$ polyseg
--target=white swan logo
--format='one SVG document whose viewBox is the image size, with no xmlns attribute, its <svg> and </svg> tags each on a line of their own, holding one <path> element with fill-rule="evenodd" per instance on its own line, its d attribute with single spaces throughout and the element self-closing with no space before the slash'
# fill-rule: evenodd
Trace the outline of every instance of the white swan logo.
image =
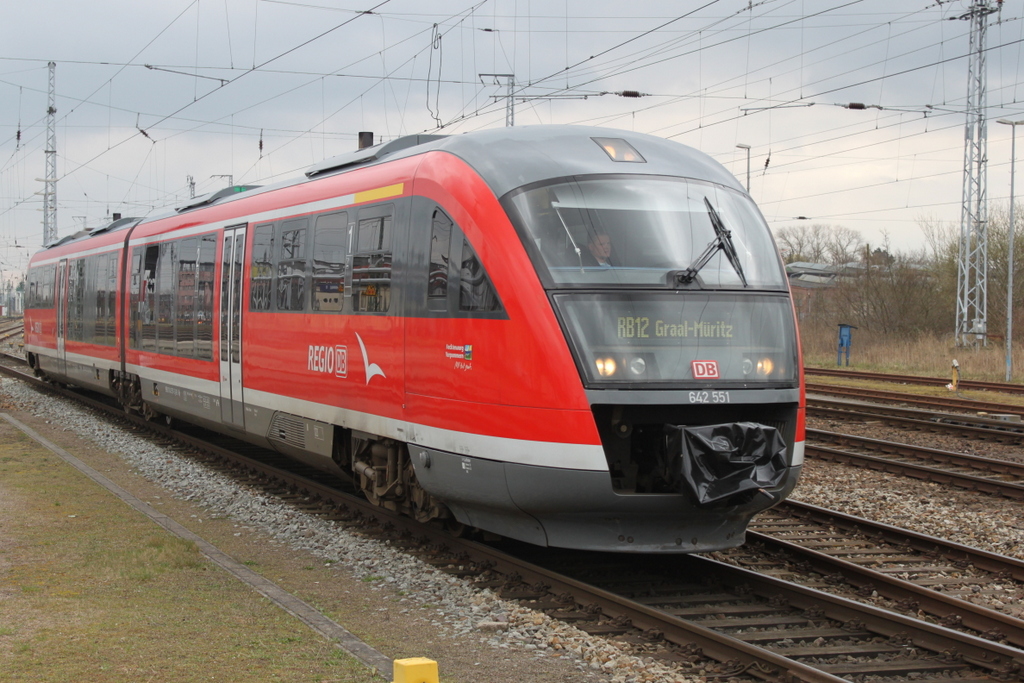
<svg viewBox="0 0 1024 683">
<path fill-rule="evenodd" d="M 366 383 L 368 385 L 373 376 L 380 376 L 386 379 L 386 375 L 377 363 L 370 363 L 368 357 L 365 345 L 359 334 L 355 332 L 362 354 L 366 378 Z"/>
</svg>

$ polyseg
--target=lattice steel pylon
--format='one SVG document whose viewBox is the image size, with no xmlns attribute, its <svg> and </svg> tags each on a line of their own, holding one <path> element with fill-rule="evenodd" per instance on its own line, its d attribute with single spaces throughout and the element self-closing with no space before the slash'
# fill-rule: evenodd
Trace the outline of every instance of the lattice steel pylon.
<svg viewBox="0 0 1024 683">
<path fill-rule="evenodd" d="M 989 15 L 1001 10 L 1002 0 L 972 0 L 970 9 L 958 18 L 971 22 L 968 75 L 960 242 L 958 256 L 956 344 L 966 346 L 979 342 L 985 343 L 987 331 L 988 248 L 987 219 L 987 188 L 986 63 L 985 42 Z"/>
<path fill-rule="evenodd" d="M 43 213 L 43 245 L 49 244 L 57 239 L 56 206 L 56 185 L 57 181 L 56 152 L 55 62 L 50 61 L 48 65 L 48 98 L 47 121 L 47 136 L 45 152 L 46 168 L 43 197 L 44 204 Z"/>
</svg>

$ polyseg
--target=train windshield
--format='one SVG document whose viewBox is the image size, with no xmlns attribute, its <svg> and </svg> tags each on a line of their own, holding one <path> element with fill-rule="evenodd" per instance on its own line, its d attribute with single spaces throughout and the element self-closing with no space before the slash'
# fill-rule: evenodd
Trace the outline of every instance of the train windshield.
<svg viewBox="0 0 1024 683">
<path fill-rule="evenodd" d="M 695 281 L 704 289 L 786 290 L 786 279 L 766 223 L 749 197 L 718 185 L 689 179 L 654 176 L 622 175 L 574 178 L 510 193 L 504 203 L 535 248 L 554 287 L 665 286 L 673 273 L 686 282 Z"/>
</svg>

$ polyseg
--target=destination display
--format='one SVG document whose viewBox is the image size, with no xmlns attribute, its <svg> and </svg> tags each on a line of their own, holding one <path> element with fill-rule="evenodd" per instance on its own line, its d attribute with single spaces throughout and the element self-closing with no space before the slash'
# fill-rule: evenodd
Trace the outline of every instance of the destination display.
<svg viewBox="0 0 1024 683">
<path fill-rule="evenodd" d="M 740 382 L 747 384 L 797 382 L 797 374 L 791 304 L 787 298 L 769 293 L 688 292 L 681 293 L 629 292 L 595 294 L 571 293 L 555 295 L 555 301 L 567 325 L 574 349 L 589 380 L 596 384 L 636 382 L 719 384 Z"/>
<path fill-rule="evenodd" d="M 649 316 L 620 316 L 617 320 L 617 335 L 620 339 L 627 338 L 637 338 L 644 339 L 653 337 L 698 338 L 732 338 L 734 326 L 730 323 L 721 320 L 717 321 L 693 320 L 678 322 L 671 322 L 659 319 L 652 320 Z"/>
</svg>

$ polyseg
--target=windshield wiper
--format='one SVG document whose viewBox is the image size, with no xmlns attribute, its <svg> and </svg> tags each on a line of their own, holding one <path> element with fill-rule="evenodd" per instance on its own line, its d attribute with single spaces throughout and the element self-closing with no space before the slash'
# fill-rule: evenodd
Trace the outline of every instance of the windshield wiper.
<svg viewBox="0 0 1024 683">
<path fill-rule="evenodd" d="M 562 217 L 559 208 L 552 203 L 552 207 L 562 226 L 569 240 L 572 245 L 579 262 L 581 272 L 583 272 L 584 268 L 581 249 L 579 248 L 574 239 L 568 226 Z"/>
<path fill-rule="evenodd" d="M 708 263 L 718 250 L 722 250 L 735 271 L 738 275 L 744 287 L 748 286 L 740 261 L 731 238 L 731 232 L 724 225 L 720 217 L 711 204 L 705 196 L 704 201 L 716 236 L 699 257 L 685 270 L 677 274 L 677 278 L 680 283 L 687 284 L 693 281 L 701 270 Z"/>
</svg>

